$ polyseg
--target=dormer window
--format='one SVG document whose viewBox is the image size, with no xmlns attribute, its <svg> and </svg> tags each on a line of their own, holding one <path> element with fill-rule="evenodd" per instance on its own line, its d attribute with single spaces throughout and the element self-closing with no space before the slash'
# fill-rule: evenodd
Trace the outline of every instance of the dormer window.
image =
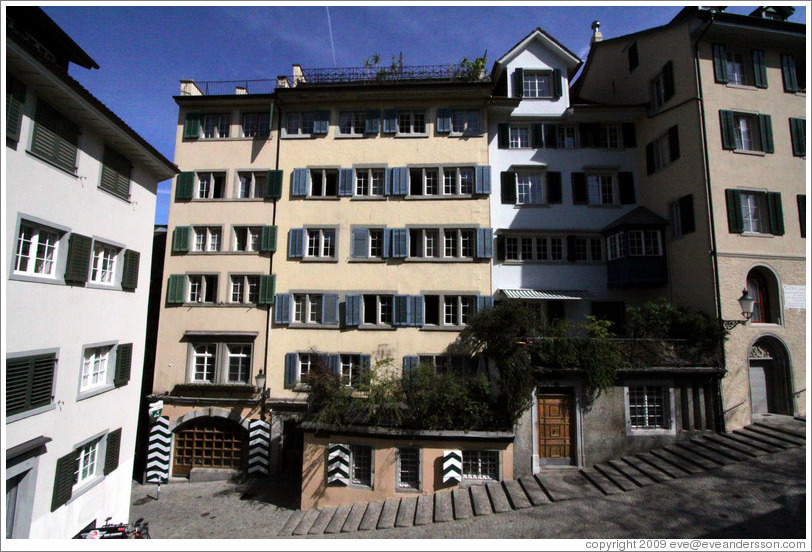
<svg viewBox="0 0 812 552">
<path fill-rule="evenodd" d="M 547 98 L 556 99 L 562 97 L 562 78 L 561 71 L 557 69 L 549 70 L 534 70 L 518 68 L 514 72 L 514 83 L 513 94 L 515 97 L 530 98 Z"/>
</svg>

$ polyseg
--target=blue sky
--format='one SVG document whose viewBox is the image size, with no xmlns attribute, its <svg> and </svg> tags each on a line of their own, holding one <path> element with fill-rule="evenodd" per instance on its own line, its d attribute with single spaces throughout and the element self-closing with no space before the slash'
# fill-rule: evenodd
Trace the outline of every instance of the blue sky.
<svg viewBox="0 0 812 552">
<path fill-rule="evenodd" d="M 345 6 L 214 5 L 199 7 L 188 5 L 90 6 L 46 5 L 43 10 L 100 65 L 100 70 L 71 69 L 71 74 L 171 161 L 173 157 L 177 107 L 172 98 L 179 93 L 179 79 L 210 80 L 262 79 L 291 74 L 291 65 L 296 62 L 305 68 L 356 67 L 377 52 L 383 64 L 402 52 L 404 65 L 427 65 L 453 63 L 487 54 L 488 67 L 535 28 L 540 27 L 585 61 L 594 20 L 600 20 L 603 37 L 611 38 L 667 23 L 681 10 L 680 5 L 619 5 L 603 4 L 559 6 L 551 3 L 528 3 L 511 6 L 468 6 L 468 2 L 435 7 L 413 5 Z M 160 184 L 155 223 L 167 223 L 170 182 Z M 806 23 L 806 6 L 798 6 L 790 21 Z M 748 14 L 756 5 L 729 6 L 728 12 Z"/>
</svg>

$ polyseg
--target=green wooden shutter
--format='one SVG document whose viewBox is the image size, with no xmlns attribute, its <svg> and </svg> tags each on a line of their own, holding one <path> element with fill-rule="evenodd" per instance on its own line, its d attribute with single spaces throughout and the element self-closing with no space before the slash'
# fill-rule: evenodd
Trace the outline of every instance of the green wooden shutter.
<svg viewBox="0 0 812 552">
<path fill-rule="evenodd" d="M 654 144 L 655 143 L 651 142 L 646 145 L 645 149 L 646 163 L 646 167 L 647 175 L 650 175 L 654 173 L 656 169 L 655 165 Z"/>
<path fill-rule="evenodd" d="M 265 199 L 279 199 L 282 197 L 283 177 L 283 170 L 270 170 L 267 174 L 267 183 L 265 191 Z"/>
<path fill-rule="evenodd" d="M 105 146 L 103 157 L 103 163 L 101 177 L 100 187 L 124 199 L 129 199 L 130 189 L 131 164 L 129 160 L 111 148 Z"/>
<path fill-rule="evenodd" d="M 588 203 L 588 197 L 586 173 L 580 172 L 571 172 L 572 189 L 573 205 L 584 205 Z"/>
<path fill-rule="evenodd" d="M 695 220 L 693 202 L 693 195 L 687 195 L 680 198 L 678 202 L 680 219 L 680 228 L 682 235 L 686 235 L 695 231 Z"/>
<path fill-rule="evenodd" d="M 79 127 L 45 102 L 38 101 L 31 147 L 31 152 L 51 162 L 57 166 L 71 173 L 76 171 L 76 159 L 78 148 Z"/>
<path fill-rule="evenodd" d="M 633 173 L 626 171 L 622 171 L 618 173 L 619 195 L 620 203 L 625 205 L 630 204 L 634 204 L 636 201 Z"/>
<path fill-rule="evenodd" d="M 511 171 L 503 171 L 501 174 L 501 204 L 516 204 L 516 173 Z"/>
<path fill-rule="evenodd" d="M 53 379 L 56 362 L 56 355 L 51 353 L 7 360 L 6 369 L 6 415 L 10 416 L 22 412 L 49 405 L 52 399 L 53 389 Z"/>
<path fill-rule="evenodd" d="M 501 123 L 497 125 L 497 145 L 499 149 L 509 149 L 509 125 L 505 123 Z"/>
<path fill-rule="evenodd" d="M 719 110 L 720 120 L 720 124 L 723 148 L 731 150 L 736 148 L 734 119 L 732 111 L 724 110 Z"/>
<path fill-rule="evenodd" d="M 187 113 L 184 126 L 183 138 L 190 138 L 194 139 L 199 138 L 201 130 L 201 114 L 196 112 L 194 113 Z"/>
<path fill-rule="evenodd" d="M 542 123 L 531 123 L 530 131 L 530 144 L 532 148 L 543 148 L 543 127 Z"/>
<path fill-rule="evenodd" d="M 185 302 L 186 298 L 186 275 L 170 275 L 168 281 L 168 285 L 166 299 L 167 304 L 181 304 Z"/>
<path fill-rule="evenodd" d="M 75 233 L 70 235 L 66 269 L 65 274 L 65 281 L 78 284 L 82 284 L 87 282 L 90 263 L 92 238 Z"/>
<path fill-rule="evenodd" d="M 755 86 L 759 88 L 768 88 L 765 58 L 764 50 L 752 50 L 753 69 Z"/>
<path fill-rule="evenodd" d="M 546 173 L 547 187 L 547 202 L 550 204 L 558 204 L 562 203 L 562 179 L 561 172 L 549 171 Z"/>
<path fill-rule="evenodd" d="M 188 171 L 190 172 L 181 172 L 177 177 L 175 195 L 175 200 L 185 200 L 192 199 L 194 188 L 194 172 Z"/>
<path fill-rule="evenodd" d="M 111 473 L 118 467 L 119 462 L 122 428 L 119 428 L 107 434 L 105 459 L 103 471 L 104 475 L 107 475 Z"/>
<path fill-rule="evenodd" d="M 636 147 L 636 127 L 634 123 L 622 123 L 622 130 L 623 142 L 624 148 L 629 148 Z"/>
<path fill-rule="evenodd" d="M 785 231 L 781 194 L 778 192 L 767 192 L 767 199 L 769 216 L 770 232 L 774 235 L 784 235 Z"/>
<path fill-rule="evenodd" d="M 668 133 L 669 140 L 670 158 L 671 162 L 677 160 L 680 156 L 679 134 L 678 129 L 678 125 L 673 125 L 675 126 L 670 127 Z"/>
<path fill-rule="evenodd" d="M 723 83 L 727 83 L 729 79 L 727 69 L 727 64 L 726 49 L 724 45 L 720 44 L 713 44 L 713 52 L 714 74 L 716 82 Z"/>
<path fill-rule="evenodd" d="M 73 451 L 57 460 L 54 481 L 54 488 L 52 498 L 51 510 L 52 512 L 68 502 L 72 495 L 72 490 L 78 460 L 76 451 Z"/>
<path fill-rule="evenodd" d="M 793 155 L 797 157 L 805 157 L 806 153 L 805 145 L 806 131 L 806 123 L 805 119 L 797 118 L 789 118 Z"/>
<path fill-rule="evenodd" d="M 514 70 L 513 97 L 519 98 L 523 98 L 523 81 L 524 83 L 523 74 L 523 68 L 517 68 Z"/>
<path fill-rule="evenodd" d="M 188 252 L 190 249 L 190 239 L 192 228 L 191 226 L 178 226 L 173 230 L 172 251 L 175 252 Z"/>
<path fill-rule="evenodd" d="M 553 78 L 552 86 L 552 90 L 553 98 L 557 99 L 561 97 L 563 93 L 562 78 L 562 72 L 558 69 L 554 69 L 552 73 L 552 80 Z"/>
<path fill-rule="evenodd" d="M 544 147 L 554 149 L 558 147 L 558 141 L 557 128 L 558 128 L 556 124 L 546 123 L 544 126 Z"/>
<path fill-rule="evenodd" d="M 140 260 L 140 253 L 132 250 L 124 250 L 124 256 L 122 280 L 122 289 L 132 291 L 137 288 Z"/>
<path fill-rule="evenodd" d="M 662 72 L 663 83 L 664 89 L 664 101 L 668 101 L 673 97 L 675 93 L 675 89 L 673 73 L 673 64 L 670 59 L 664 66 Z"/>
<path fill-rule="evenodd" d="M 275 252 L 277 248 L 277 226 L 266 225 L 262 227 L 260 249 L 261 252 Z"/>
<path fill-rule="evenodd" d="M 260 275 L 260 284 L 258 304 L 273 305 L 275 296 L 275 275 Z"/>
<path fill-rule="evenodd" d="M 116 361 L 114 379 L 114 385 L 117 387 L 127 384 L 129 382 L 131 373 L 133 343 L 128 343 L 126 344 L 119 344 L 116 351 Z"/>
<path fill-rule="evenodd" d="M 787 92 L 794 93 L 798 91 L 798 86 L 795 62 L 794 57 L 790 54 L 781 54 L 781 60 L 782 72 L 784 91 Z"/>
<path fill-rule="evenodd" d="M 741 194 L 740 190 L 730 189 L 725 190 L 729 232 L 734 233 L 742 233 L 744 229 L 741 201 Z"/>
<path fill-rule="evenodd" d="M 774 146 L 771 119 L 770 115 L 760 114 L 758 117 L 761 135 L 762 147 L 762 151 L 769 153 L 774 153 Z"/>
<path fill-rule="evenodd" d="M 800 230 L 800 234 L 802 238 L 806 237 L 806 194 L 798 194 L 796 197 L 798 208 Z"/>
<path fill-rule="evenodd" d="M 7 138 L 15 142 L 19 140 L 22 117 L 26 91 L 26 86 L 12 75 L 7 73 L 6 93 L 7 107 Z"/>
</svg>

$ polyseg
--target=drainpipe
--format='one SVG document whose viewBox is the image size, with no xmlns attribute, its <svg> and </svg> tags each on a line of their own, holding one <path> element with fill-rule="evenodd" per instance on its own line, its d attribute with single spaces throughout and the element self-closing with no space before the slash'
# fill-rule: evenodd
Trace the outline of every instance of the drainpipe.
<svg viewBox="0 0 812 552">
<path fill-rule="evenodd" d="M 702 128 L 703 168 L 706 186 L 710 231 L 711 248 L 710 253 L 712 259 L 716 313 L 718 321 L 722 321 L 721 300 L 719 285 L 719 274 L 712 190 L 709 167 L 708 144 L 701 73 L 698 50 L 700 42 L 715 21 L 713 12 L 708 13 L 709 20 L 705 28 L 694 43 L 694 60 L 697 79 L 697 96 L 699 100 L 700 120 Z M 721 379 L 726 371 L 725 347 L 723 342 L 720 348 L 722 367 L 724 371 L 723 375 L 715 377 L 715 431 L 725 432 L 724 408 L 722 400 Z"/>
</svg>

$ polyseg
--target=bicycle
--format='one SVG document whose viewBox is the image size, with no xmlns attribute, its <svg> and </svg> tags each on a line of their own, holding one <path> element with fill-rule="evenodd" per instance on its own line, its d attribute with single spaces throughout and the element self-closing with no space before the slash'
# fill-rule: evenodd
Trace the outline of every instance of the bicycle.
<svg viewBox="0 0 812 552">
<path fill-rule="evenodd" d="M 118 524 L 113 524 L 109 523 L 111 516 L 105 520 L 105 525 L 99 528 L 95 528 L 80 534 L 79 537 L 86 539 L 147 539 L 151 538 L 149 534 L 148 523 L 143 521 L 141 517 L 131 524 L 124 523 Z"/>
</svg>

